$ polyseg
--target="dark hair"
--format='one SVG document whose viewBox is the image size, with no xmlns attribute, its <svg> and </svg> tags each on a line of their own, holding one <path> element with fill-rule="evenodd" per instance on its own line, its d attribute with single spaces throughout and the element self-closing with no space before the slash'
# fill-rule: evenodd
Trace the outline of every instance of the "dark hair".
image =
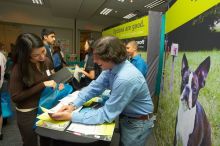
<svg viewBox="0 0 220 146">
<path fill-rule="evenodd" d="M 47 36 L 51 34 L 55 34 L 55 33 L 52 29 L 48 29 L 44 28 L 43 30 L 42 28 L 41 34 L 41 38 L 44 39 L 45 34 Z"/>
<path fill-rule="evenodd" d="M 60 52 L 61 50 L 60 46 L 56 45 L 54 46 L 53 47 L 53 51 L 56 52 Z"/>
<path fill-rule="evenodd" d="M 30 69 L 30 59 L 33 48 L 34 49 L 40 48 L 44 46 L 43 42 L 40 37 L 35 34 L 31 33 L 22 33 L 24 34 L 20 34 L 17 38 L 14 50 L 15 51 L 14 60 L 15 61 L 14 64 L 19 64 L 19 68 L 22 74 L 24 83 L 29 86 L 32 84 L 33 84 L 33 75 L 31 70 Z"/>
<path fill-rule="evenodd" d="M 93 39 L 87 39 L 86 42 L 88 42 L 89 48 L 88 52 L 92 52 L 94 47 L 93 45 L 94 45 L 95 40 Z"/>
<path fill-rule="evenodd" d="M 94 55 L 98 55 L 97 56 L 104 61 L 110 61 L 116 64 L 118 64 L 126 60 L 127 58 L 127 53 L 124 44 L 116 37 L 110 36 L 106 36 L 101 38 L 94 43 Z"/>
<path fill-rule="evenodd" d="M 7 56 L 7 57 L 12 58 L 12 53 L 10 51 Z"/>
</svg>

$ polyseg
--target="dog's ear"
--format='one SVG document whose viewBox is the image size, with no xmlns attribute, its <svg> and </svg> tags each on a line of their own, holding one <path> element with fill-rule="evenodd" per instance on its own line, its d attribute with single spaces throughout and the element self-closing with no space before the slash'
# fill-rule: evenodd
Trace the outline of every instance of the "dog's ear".
<svg viewBox="0 0 220 146">
<path fill-rule="evenodd" d="M 205 80 L 208 74 L 210 67 L 210 56 L 206 58 L 199 66 L 196 70 L 195 72 L 198 78 L 199 83 L 199 87 L 202 88 L 205 86 Z"/>
<path fill-rule="evenodd" d="M 184 74 L 187 69 L 188 71 L 189 66 L 188 68 L 188 63 L 185 53 L 183 54 L 182 63 L 181 74 L 183 77 L 183 73 Z"/>
</svg>

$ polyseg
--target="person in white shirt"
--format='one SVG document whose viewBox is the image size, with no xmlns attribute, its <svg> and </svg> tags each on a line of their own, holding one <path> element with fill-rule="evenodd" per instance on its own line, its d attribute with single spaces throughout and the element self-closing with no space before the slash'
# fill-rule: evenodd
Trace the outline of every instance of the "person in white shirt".
<svg viewBox="0 0 220 146">
<path fill-rule="evenodd" d="M 2 52 L 5 45 L 1 43 L 0 44 L 0 89 L 1 89 L 4 79 L 5 68 L 6 62 L 7 61 L 5 56 Z M 2 131 L 2 127 L 3 119 L 2 115 L 1 100 L 1 93 L 0 95 L 0 140 L 2 140 L 3 136 Z"/>
</svg>

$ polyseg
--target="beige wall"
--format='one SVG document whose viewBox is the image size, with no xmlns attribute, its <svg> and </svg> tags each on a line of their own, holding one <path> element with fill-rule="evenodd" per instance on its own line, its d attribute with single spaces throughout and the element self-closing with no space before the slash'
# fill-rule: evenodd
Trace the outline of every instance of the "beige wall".
<svg viewBox="0 0 220 146">
<path fill-rule="evenodd" d="M 65 28 L 50 27 L 38 26 L 34 25 L 20 24 L 8 23 L 0 22 L 0 42 L 6 44 L 6 51 L 10 52 L 10 43 L 15 43 L 15 41 L 18 35 L 22 33 L 28 33 L 26 32 L 34 33 L 40 36 L 41 30 L 44 28 L 49 28 L 54 30 L 55 31 L 57 40 L 60 39 L 64 40 L 68 40 L 69 41 L 69 45 L 70 53 L 73 53 L 75 48 L 73 48 L 73 29 Z"/>
<path fill-rule="evenodd" d="M 21 32 L 32 32 L 37 34 L 41 34 L 38 32 L 40 32 L 42 28 L 47 27 L 54 29 L 57 35 L 57 38 L 63 39 L 67 39 L 70 41 L 71 51 L 72 52 L 78 52 L 77 49 L 80 49 L 79 42 L 79 31 L 82 30 L 101 31 L 101 26 L 99 26 L 86 22 L 88 21 L 70 19 L 58 17 L 55 17 L 47 7 L 28 7 L 27 5 L 15 4 L 7 2 L 0 2 L 0 22 L 5 22 L 10 24 L 16 24 L 18 25 Z M 31 8 L 31 12 L 30 14 L 30 10 Z M 76 28 L 75 26 L 76 23 Z"/>
<path fill-rule="evenodd" d="M 19 26 L 18 25 L 8 24 L 0 23 L 0 42 L 6 45 L 5 51 L 8 52 L 10 52 L 11 49 L 10 46 L 11 43 L 14 43 L 18 35 L 22 32 Z"/>
<path fill-rule="evenodd" d="M 74 30 L 69 28 L 65 28 L 49 27 L 39 26 L 33 25 L 29 25 L 21 24 L 23 25 L 19 24 L 21 25 L 21 29 L 23 33 L 26 32 L 31 32 L 36 34 L 40 36 L 41 30 L 44 28 L 49 28 L 54 30 L 56 34 L 56 40 L 61 39 L 63 39 L 64 41 L 64 39 L 69 41 L 70 51 L 70 53 L 73 53 L 75 48 L 74 49 L 73 40 L 74 42 L 73 34 Z"/>
</svg>

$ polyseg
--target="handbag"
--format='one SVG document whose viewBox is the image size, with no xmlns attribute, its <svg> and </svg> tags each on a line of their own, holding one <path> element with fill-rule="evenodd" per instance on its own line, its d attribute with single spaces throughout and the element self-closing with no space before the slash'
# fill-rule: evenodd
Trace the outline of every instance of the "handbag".
<svg viewBox="0 0 220 146">
<path fill-rule="evenodd" d="M 46 87 L 41 94 L 39 102 L 38 107 L 43 107 L 49 109 L 53 107 L 57 104 L 59 100 L 71 93 L 73 90 L 72 86 L 71 86 L 68 84 L 64 84 L 64 88 L 62 90 L 58 90 L 58 88 L 54 89 L 50 87 Z M 41 108 L 38 108 L 38 114 L 42 114 L 43 112 Z"/>
<path fill-rule="evenodd" d="M 9 92 L 1 92 L 1 99 L 2 113 L 2 117 L 5 118 L 11 117 L 13 114 L 11 106 L 10 97 L 10 96 Z"/>
</svg>

